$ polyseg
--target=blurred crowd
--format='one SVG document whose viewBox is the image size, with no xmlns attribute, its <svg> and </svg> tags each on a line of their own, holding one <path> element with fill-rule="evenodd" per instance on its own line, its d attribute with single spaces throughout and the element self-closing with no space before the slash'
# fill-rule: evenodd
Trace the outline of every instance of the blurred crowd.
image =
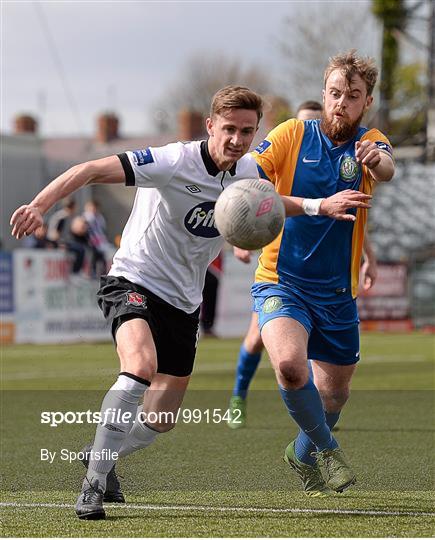
<svg viewBox="0 0 435 540">
<path fill-rule="evenodd" d="M 85 203 L 83 213 L 78 213 L 77 205 L 75 199 L 64 199 L 61 209 L 52 214 L 48 221 L 33 234 L 24 240 L 23 245 L 28 248 L 49 249 L 62 249 L 69 253 L 72 259 L 71 270 L 73 274 L 88 276 L 94 278 L 106 273 L 108 264 L 110 264 L 115 247 L 108 239 L 106 233 L 106 221 L 99 208 L 98 203 L 94 200 L 90 200 Z"/>
</svg>

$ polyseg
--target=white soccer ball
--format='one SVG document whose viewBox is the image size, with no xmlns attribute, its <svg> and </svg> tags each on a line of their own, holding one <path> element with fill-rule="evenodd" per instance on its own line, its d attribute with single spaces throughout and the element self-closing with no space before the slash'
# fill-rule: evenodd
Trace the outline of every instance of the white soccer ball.
<svg viewBox="0 0 435 540">
<path fill-rule="evenodd" d="M 280 196 L 275 190 L 273 185 L 268 181 L 256 179 L 245 179 L 236 182 L 223 191 L 216 202 L 214 216 L 216 226 L 222 236 L 232 245 L 243 249 L 252 250 L 260 249 L 274 240 L 282 229 L 285 217 L 284 206 Z"/>
</svg>

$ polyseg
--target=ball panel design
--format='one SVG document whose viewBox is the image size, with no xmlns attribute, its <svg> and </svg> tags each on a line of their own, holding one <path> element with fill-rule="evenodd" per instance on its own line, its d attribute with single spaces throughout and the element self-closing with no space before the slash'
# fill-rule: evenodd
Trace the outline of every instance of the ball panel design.
<svg viewBox="0 0 435 540">
<path fill-rule="evenodd" d="M 215 223 L 219 231 L 229 243 L 240 248 L 252 250 L 261 248 L 273 241 L 282 229 L 285 217 L 284 205 L 280 197 L 270 182 L 256 179 L 247 179 L 236 182 L 222 192 L 216 203 L 215 210 Z"/>
</svg>

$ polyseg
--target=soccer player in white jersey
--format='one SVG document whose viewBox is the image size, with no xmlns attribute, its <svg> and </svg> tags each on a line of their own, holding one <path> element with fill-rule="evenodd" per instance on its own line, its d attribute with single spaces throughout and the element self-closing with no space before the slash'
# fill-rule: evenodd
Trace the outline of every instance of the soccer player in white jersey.
<svg viewBox="0 0 435 540">
<path fill-rule="evenodd" d="M 132 212 L 123 232 L 121 244 L 108 275 L 102 279 L 97 301 L 111 326 L 120 362 L 120 375 L 104 398 L 101 409 L 102 422 L 97 427 L 86 476 L 76 506 L 76 514 L 83 519 L 105 519 L 103 501 L 123 500 L 114 471 L 115 460 L 150 445 L 159 434 L 172 429 L 192 371 L 197 342 L 199 309 L 207 266 L 216 257 L 223 245 L 223 240 L 214 225 L 213 212 L 215 202 L 221 191 L 239 179 L 258 177 L 256 162 L 248 152 L 262 115 L 262 98 L 245 87 L 229 86 L 217 92 L 212 101 L 210 117 L 206 121 L 209 140 L 170 144 L 164 147 L 132 151 L 77 165 L 63 173 L 39 193 L 31 203 L 18 208 L 11 217 L 12 233 L 17 239 L 32 233 L 42 225 L 44 215 L 55 203 L 83 186 L 93 183 L 124 183 L 138 188 Z M 368 206 L 366 194 L 348 191 L 324 200 L 321 209 L 337 219 L 346 219 L 347 208 Z M 287 216 L 304 214 L 303 199 L 298 197 L 283 197 Z M 154 421 L 143 421 L 152 412 Z M 138 406 L 143 395 L 143 407 Z"/>
</svg>

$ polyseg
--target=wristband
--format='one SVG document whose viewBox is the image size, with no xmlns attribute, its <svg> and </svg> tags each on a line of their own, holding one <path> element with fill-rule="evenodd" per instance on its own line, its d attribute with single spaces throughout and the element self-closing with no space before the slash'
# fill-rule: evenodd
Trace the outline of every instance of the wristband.
<svg viewBox="0 0 435 540">
<path fill-rule="evenodd" d="M 313 199 L 309 199 L 307 198 L 302 200 L 302 208 L 307 216 L 315 216 L 319 215 L 320 208 L 321 204 L 324 199 L 323 198 Z"/>
</svg>

